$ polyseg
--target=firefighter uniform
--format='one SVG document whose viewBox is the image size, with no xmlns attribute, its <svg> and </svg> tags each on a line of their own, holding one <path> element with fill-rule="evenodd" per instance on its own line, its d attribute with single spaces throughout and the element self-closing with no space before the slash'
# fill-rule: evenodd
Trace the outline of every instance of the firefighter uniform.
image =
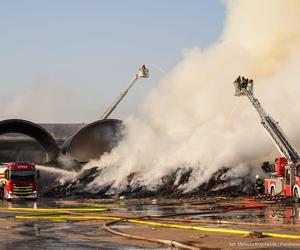
<svg viewBox="0 0 300 250">
<path fill-rule="evenodd" d="M 264 192 L 264 187 L 262 179 L 258 176 L 256 178 L 255 187 L 258 194 L 263 194 Z"/>
</svg>

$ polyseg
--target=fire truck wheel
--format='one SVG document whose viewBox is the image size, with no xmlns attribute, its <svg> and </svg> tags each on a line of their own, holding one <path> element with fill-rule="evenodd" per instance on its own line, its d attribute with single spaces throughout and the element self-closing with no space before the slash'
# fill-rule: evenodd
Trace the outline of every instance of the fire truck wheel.
<svg viewBox="0 0 300 250">
<path fill-rule="evenodd" d="M 274 187 L 271 187 L 271 193 L 270 191 L 271 195 L 271 196 L 275 196 L 275 191 Z"/>
<path fill-rule="evenodd" d="M 294 199 L 297 204 L 299 201 L 299 193 L 297 189 L 295 187 L 293 194 Z"/>
</svg>

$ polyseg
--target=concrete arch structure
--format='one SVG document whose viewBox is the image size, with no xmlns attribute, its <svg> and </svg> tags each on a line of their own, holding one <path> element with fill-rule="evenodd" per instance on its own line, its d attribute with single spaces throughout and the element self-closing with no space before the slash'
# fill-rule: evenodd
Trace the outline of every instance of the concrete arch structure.
<svg viewBox="0 0 300 250">
<path fill-rule="evenodd" d="M 45 129 L 38 125 L 32 122 L 26 120 L 18 119 L 10 119 L 6 120 L 0 121 L 0 135 L 2 135 L 8 133 L 18 133 L 26 135 L 34 139 L 44 148 L 46 153 L 47 153 L 47 162 L 51 162 L 55 161 L 58 156 L 59 156 L 60 150 L 55 140 L 50 133 L 48 133 Z"/>
<path fill-rule="evenodd" d="M 99 158 L 103 154 L 110 151 L 117 143 L 120 140 L 121 136 L 122 121 L 115 119 L 105 119 L 103 120 L 99 120 L 87 125 L 75 134 L 65 141 L 61 148 L 62 152 L 63 153 L 80 162 L 87 162 L 92 159 Z"/>
</svg>

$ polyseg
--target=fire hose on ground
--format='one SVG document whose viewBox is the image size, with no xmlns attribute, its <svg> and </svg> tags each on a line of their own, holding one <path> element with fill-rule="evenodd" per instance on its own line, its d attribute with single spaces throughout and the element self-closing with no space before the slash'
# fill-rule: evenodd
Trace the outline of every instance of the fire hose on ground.
<svg viewBox="0 0 300 250">
<path fill-rule="evenodd" d="M 141 240 L 158 243 L 166 245 L 172 247 L 178 247 L 182 249 L 196 250 L 200 250 L 198 249 L 200 248 L 191 246 L 172 240 L 166 240 L 154 238 L 140 236 L 129 234 L 128 234 L 114 230 L 108 226 L 124 221 L 123 220 L 119 220 L 117 221 L 112 221 L 104 224 L 104 229 L 113 234 L 129 238 L 134 239 Z"/>
<path fill-rule="evenodd" d="M 93 215 L 83 216 L 81 215 L 79 216 L 60 214 L 64 212 L 72 211 L 72 209 L 68 208 L 61 208 L 57 209 L 47 209 L 52 212 L 58 210 L 56 215 L 50 214 L 52 215 L 43 214 L 33 215 L 35 214 L 27 215 L 19 215 L 15 217 L 18 219 L 26 219 L 37 220 L 35 219 L 44 220 L 53 220 L 57 221 L 66 220 L 101 220 L 118 221 L 122 220 L 123 222 L 127 222 L 135 224 L 146 225 L 156 227 L 162 227 L 180 229 L 201 231 L 204 232 L 223 233 L 234 234 L 247 235 L 251 233 L 250 231 L 233 229 L 209 228 L 197 226 L 187 225 L 168 223 L 164 223 L 152 221 L 143 220 L 138 218 L 127 218 L 123 217 L 103 216 Z M 268 237 L 288 239 L 293 239 L 300 240 L 300 235 L 278 234 L 274 233 L 262 232 L 262 237 Z M 103 211 L 106 209 L 97 208 L 92 209 L 93 212 L 99 211 Z M 82 211 L 87 212 L 90 208 L 83 208 Z M 26 209 L 23 211 L 35 211 L 35 209 Z M 81 208 L 77 208 L 73 211 L 79 212 Z M 15 211 L 20 211 L 23 209 L 15 209 Z M 43 209 L 43 212 L 46 212 L 48 210 Z M 39 208 L 36 212 L 41 211 Z M 12 211 L 14 209 L 9 209 Z"/>
</svg>

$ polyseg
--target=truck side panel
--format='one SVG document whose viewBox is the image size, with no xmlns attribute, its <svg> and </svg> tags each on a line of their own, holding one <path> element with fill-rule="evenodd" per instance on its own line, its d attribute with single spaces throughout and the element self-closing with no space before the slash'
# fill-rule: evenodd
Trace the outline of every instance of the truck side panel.
<svg viewBox="0 0 300 250">
<path fill-rule="evenodd" d="M 283 192 L 283 177 L 273 177 L 275 178 L 271 178 L 265 179 L 265 193 L 267 194 L 271 194 L 271 188 L 274 187 L 275 195 L 276 195 Z"/>
</svg>

